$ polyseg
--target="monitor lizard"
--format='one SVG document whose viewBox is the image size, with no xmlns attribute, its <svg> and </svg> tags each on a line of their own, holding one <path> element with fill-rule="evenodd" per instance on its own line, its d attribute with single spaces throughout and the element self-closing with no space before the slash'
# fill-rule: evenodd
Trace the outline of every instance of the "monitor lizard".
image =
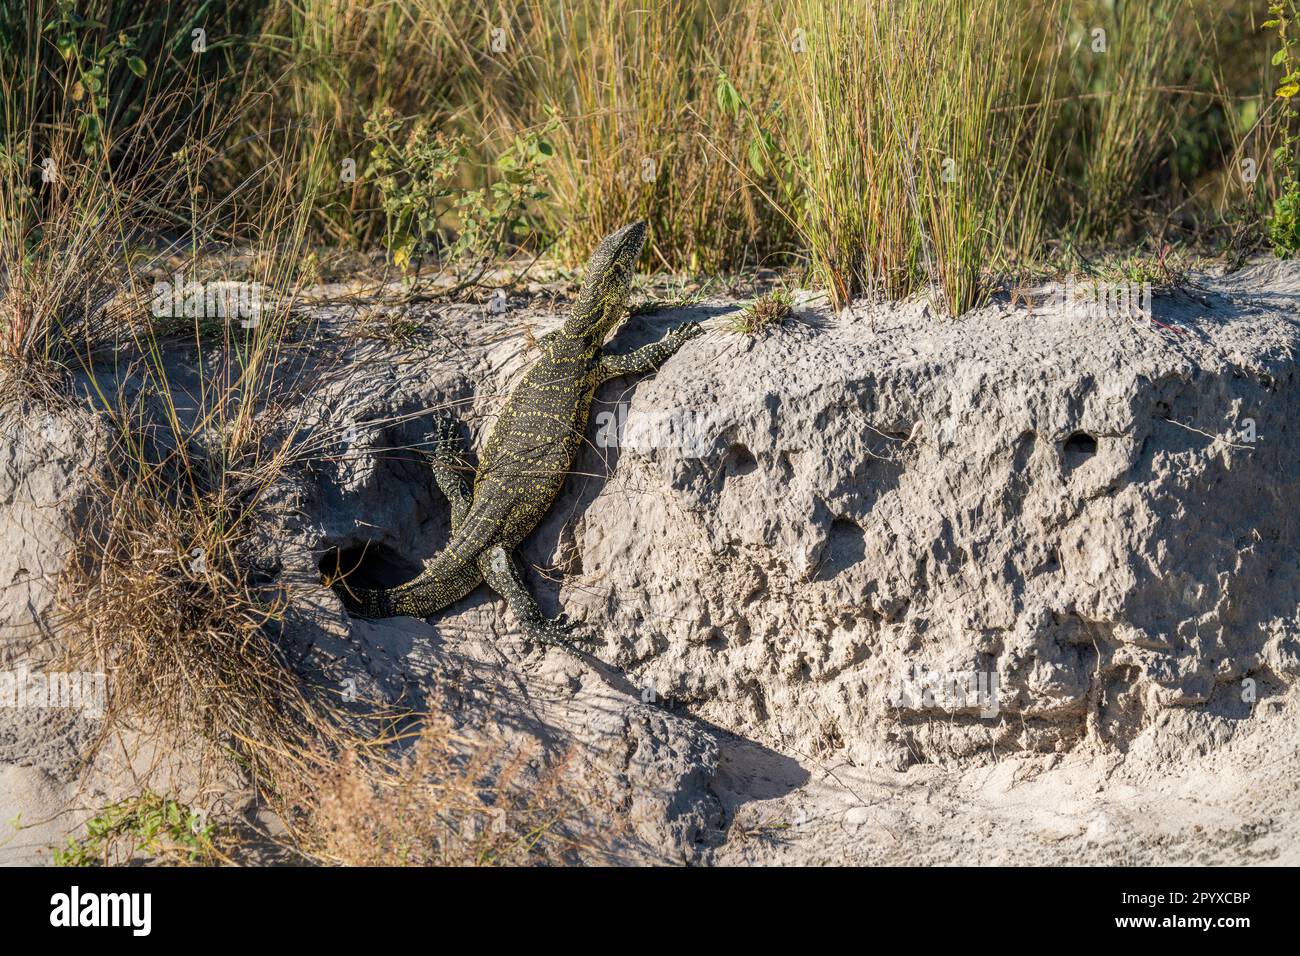
<svg viewBox="0 0 1300 956">
<path fill-rule="evenodd" d="M 450 422 L 442 420 L 431 456 L 433 477 L 451 507 L 451 538 L 446 547 L 425 562 L 422 572 L 410 581 L 388 589 L 353 588 L 342 577 L 330 581 L 350 611 L 364 617 L 429 616 L 453 603 L 484 582 L 504 598 L 527 638 L 539 643 L 571 647 L 578 639 L 576 625 L 564 616 L 546 618 L 529 592 L 512 560 L 512 552 L 536 528 L 559 494 L 582 443 L 593 395 L 599 385 L 613 378 L 652 371 L 703 329 L 696 321 L 683 324 L 661 340 L 624 355 L 603 354 L 605 340 L 624 317 L 635 265 L 646 237 L 646 224 L 637 221 L 606 236 L 589 259 L 578 297 L 563 326 L 538 340 L 541 354 L 510 395 L 485 446 L 471 493 L 457 466 L 461 451 Z"/>
</svg>

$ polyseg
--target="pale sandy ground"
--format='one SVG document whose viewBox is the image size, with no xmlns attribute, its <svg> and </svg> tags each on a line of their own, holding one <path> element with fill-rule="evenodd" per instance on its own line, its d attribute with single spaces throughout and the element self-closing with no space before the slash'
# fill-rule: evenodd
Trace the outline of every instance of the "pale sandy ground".
<svg viewBox="0 0 1300 956">
<path fill-rule="evenodd" d="M 1293 690 L 1287 697 L 1259 702 L 1255 715 L 1211 750 L 1210 731 L 1183 752 L 1154 757 L 1141 754 L 1153 741 L 1135 740 L 1133 755 L 1076 753 L 1060 756 L 1007 756 L 987 766 L 965 769 L 918 765 L 903 773 L 867 770 L 838 762 L 803 762 L 810 775 L 808 783 L 783 798 L 745 802 L 727 842 L 712 858 L 717 864 L 1058 865 L 1300 865 L 1300 696 Z M 762 759 L 747 761 L 743 752 L 724 762 L 724 803 L 764 790 Z"/>
<path fill-rule="evenodd" d="M 1300 865 L 1300 693 L 1259 702 L 1254 715 L 1211 749 L 1210 733 L 1182 754 L 1143 755 L 1145 741 L 1135 741 L 1133 755 L 1076 753 L 1046 756 L 1007 756 L 979 768 L 915 766 L 904 772 L 865 769 L 835 760 L 773 760 L 772 750 L 737 739 L 723 746 L 721 765 L 711 787 L 727 812 L 721 843 L 699 859 L 717 865 L 1286 865 Z M 50 851 L 116 793 L 131 791 L 126 780 L 114 787 L 63 782 L 36 766 L 0 765 L 0 865 L 50 862 Z M 235 789 L 221 798 L 233 808 L 248 798 Z"/>
</svg>

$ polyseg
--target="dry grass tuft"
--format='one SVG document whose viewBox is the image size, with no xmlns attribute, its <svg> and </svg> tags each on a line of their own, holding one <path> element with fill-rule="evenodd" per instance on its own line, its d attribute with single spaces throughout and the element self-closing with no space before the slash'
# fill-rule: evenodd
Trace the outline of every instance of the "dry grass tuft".
<svg viewBox="0 0 1300 956">
<path fill-rule="evenodd" d="M 248 512 L 222 500 L 221 489 L 204 488 L 209 480 L 197 469 L 177 479 L 175 458 L 149 468 L 136 461 L 98 478 L 95 500 L 88 509 L 85 530 L 62 581 L 61 627 L 70 640 L 69 656 L 77 668 L 108 674 L 108 727 L 116 721 L 144 718 L 151 730 L 169 738 L 204 740 L 212 753 L 234 752 L 253 776 L 271 782 L 313 769 L 320 760 L 312 754 L 342 739 L 327 702 L 303 688 L 273 640 L 273 626 L 283 617 L 285 596 L 254 583 L 244 551 Z"/>
<path fill-rule="evenodd" d="M 757 298 L 745 308 L 726 317 L 733 331 L 748 335 L 758 335 L 785 322 L 793 313 L 793 299 L 791 293 L 783 289 L 774 289 Z"/>
<path fill-rule="evenodd" d="M 597 840 L 591 814 L 595 806 L 588 791 L 579 792 L 571 777 L 571 761 L 567 758 L 538 771 L 529 756 L 471 743 L 455 733 L 444 717 L 428 721 L 406 757 L 386 762 L 362 759 L 351 749 L 308 783 L 315 800 L 308 851 L 317 858 L 338 864 L 375 866 L 564 864 L 605 858 L 618 822 L 612 817 L 598 821 L 603 831 Z"/>
</svg>

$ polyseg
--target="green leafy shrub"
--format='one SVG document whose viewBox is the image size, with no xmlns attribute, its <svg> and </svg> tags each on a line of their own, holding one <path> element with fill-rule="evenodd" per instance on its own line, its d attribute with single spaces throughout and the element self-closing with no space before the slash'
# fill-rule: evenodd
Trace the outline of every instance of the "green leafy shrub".
<svg viewBox="0 0 1300 956">
<path fill-rule="evenodd" d="M 404 270 L 416 270 L 426 258 L 436 258 L 443 267 L 462 268 L 460 286 L 472 284 L 490 261 L 521 240 L 529 231 L 528 204 L 546 197 L 538 185 L 540 166 L 553 152 L 541 133 L 517 137 L 495 162 L 495 171 L 486 185 L 468 189 L 458 180 L 467 156 L 467 141 L 464 135 L 450 135 L 421 119 L 408 126 L 392 110 L 384 109 L 366 120 L 366 135 L 372 146 L 366 175 L 377 186 L 386 220 L 386 244 L 394 263 Z"/>
<path fill-rule="evenodd" d="M 1276 256 L 1292 256 L 1300 252 L 1300 185 L 1293 177 L 1285 182 L 1281 193 L 1274 202 L 1273 214 L 1268 221 L 1268 234 Z"/>
<path fill-rule="evenodd" d="M 1300 91 L 1300 39 L 1294 35 L 1297 18 L 1297 9 L 1295 1 L 1270 3 L 1271 19 L 1262 24 L 1264 29 L 1276 29 L 1280 45 L 1272 58 L 1272 65 L 1281 67 L 1284 73 L 1274 95 L 1282 101 L 1283 111 L 1281 143 L 1273 153 L 1274 164 L 1286 171 L 1273 207 L 1273 214 L 1267 220 L 1268 234 L 1276 255 L 1289 256 L 1300 252 L 1300 184 L 1296 177 L 1296 167 L 1300 154 L 1300 135 L 1295 130 L 1296 98 Z"/>
<path fill-rule="evenodd" d="M 213 842 L 214 828 L 204 818 L 176 800 L 164 798 L 150 791 L 106 807 L 86 824 L 86 836 L 78 838 L 70 837 L 66 848 L 54 850 L 54 863 L 59 866 L 86 867 L 126 861 L 139 854 L 172 862 L 211 863 L 216 855 Z"/>
</svg>

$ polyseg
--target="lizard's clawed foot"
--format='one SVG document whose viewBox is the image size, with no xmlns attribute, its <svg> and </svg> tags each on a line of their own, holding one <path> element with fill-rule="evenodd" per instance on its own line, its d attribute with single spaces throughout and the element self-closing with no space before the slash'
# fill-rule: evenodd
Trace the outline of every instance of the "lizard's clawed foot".
<svg viewBox="0 0 1300 956">
<path fill-rule="evenodd" d="M 461 464 L 461 455 L 462 445 L 456 430 L 456 420 L 450 416 L 441 416 L 437 420 L 433 430 L 427 453 L 435 460 L 449 465 L 456 466 Z"/>
<path fill-rule="evenodd" d="M 531 640 L 543 646 L 554 646 L 573 652 L 583 651 L 588 652 L 596 647 L 600 641 L 594 630 L 580 622 L 573 621 L 562 613 L 553 618 L 545 619 L 524 629 L 527 637 Z"/>
<path fill-rule="evenodd" d="M 705 329 L 699 322 L 695 321 L 686 322 L 676 330 L 672 334 L 684 341 L 692 339 L 704 333 Z"/>
</svg>

